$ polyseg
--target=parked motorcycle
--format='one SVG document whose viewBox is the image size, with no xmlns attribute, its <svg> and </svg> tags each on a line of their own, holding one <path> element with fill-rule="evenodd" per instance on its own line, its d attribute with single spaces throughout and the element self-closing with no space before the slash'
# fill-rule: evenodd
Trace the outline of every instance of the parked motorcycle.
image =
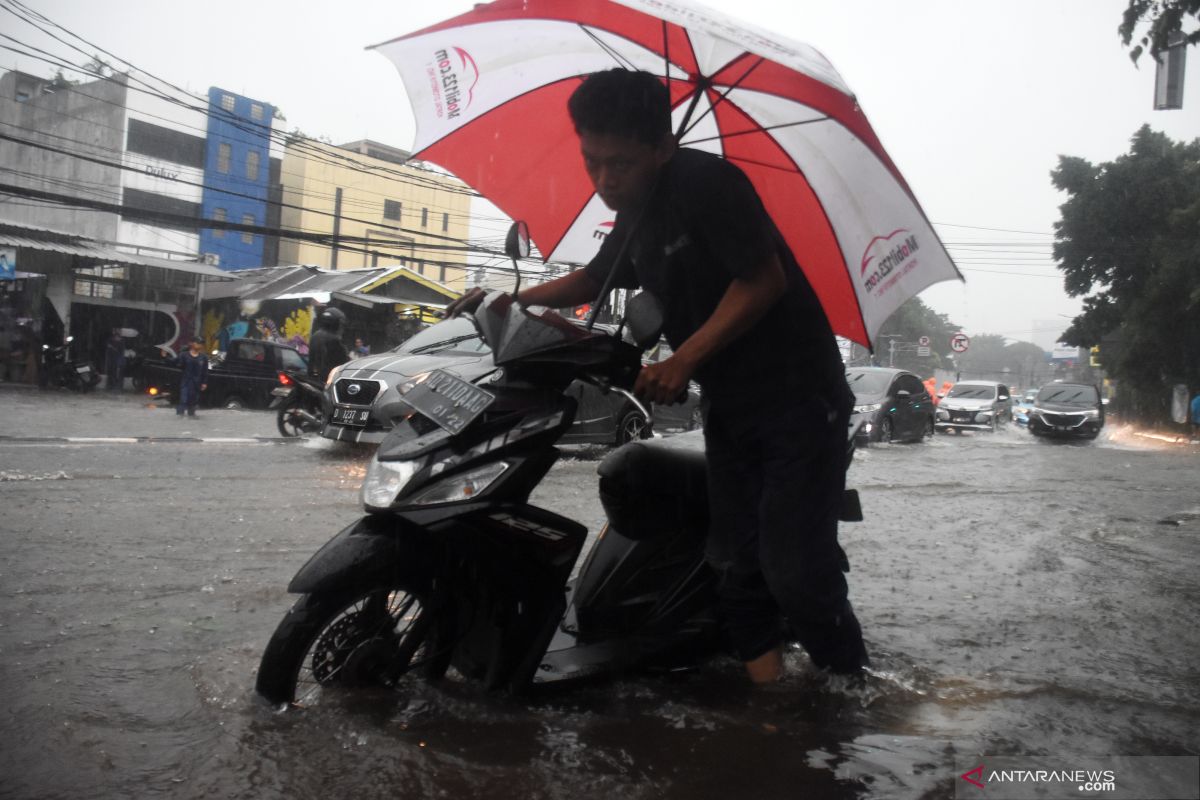
<svg viewBox="0 0 1200 800">
<path fill-rule="evenodd" d="M 72 359 L 71 354 L 71 345 L 74 340 L 74 336 L 68 336 L 62 345 L 54 346 L 43 344 L 41 355 L 40 373 L 42 388 L 61 387 L 80 392 L 89 392 L 101 381 L 101 377 L 93 365 L 87 359 Z"/>
<path fill-rule="evenodd" d="M 256 691 L 273 704 L 313 705 L 325 690 L 396 685 L 407 676 L 437 681 L 451 669 L 490 688 L 520 693 L 536 686 L 633 669 L 687 665 L 727 647 L 715 604 L 715 578 L 703 559 L 707 514 L 705 463 L 698 433 L 663 441 L 637 441 L 609 454 L 599 466 L 601 497 L 608 520 L 574 580 L 570 577 L 588 535 L 584 525 L 527 501 L 559 456 L 555 443 L 571 425 L 575 407 L 564 391 L 575 378 L 623 394 L 650 418 L 650 411 L 631 393 L 644 347 L 658 340 L 658 328 L 640 318 L 635 298 L 626 317 L 630 336 L 582 329 L 547 309 L 520 307 L 509 294 L 491 293 L 473 317 L 493 353 L 497 370 L 470 383 L 437 369 L 400 388 L 412 411 L 379 446 L 362 486 L 366 515 L 337 534 L 294 576 L 287 590 L 302 595 L 279 625 L 262 656 Z M 861 519 L 855 492 L 846 492 L 842 519 Z M 522 237 L 510 234 L 508 253 L 523 258 Z"/>
<path fill-rule="evenodd" d="M 319 432 L 324 422 L 323 395 L 323 385 L 317 380 L 300 371 L 288 370 L 278 373 L 280 385 L 272 390 L 272 398 L 269 408 L 277 410 L 277 428 L 283 437 L 295 437 L 312 432 Z"/>
</svg>

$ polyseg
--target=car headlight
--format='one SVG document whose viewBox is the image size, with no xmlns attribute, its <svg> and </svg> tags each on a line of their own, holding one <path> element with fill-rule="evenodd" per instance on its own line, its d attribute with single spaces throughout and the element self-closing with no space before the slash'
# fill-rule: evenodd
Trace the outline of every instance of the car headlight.
<svg viewBox="0 0 1200 800">
<path fill-rule="evenodd" d="M 1085 419 L 1099 419 L 1099 411 L 1096 409 L 1087 409 L 1082 412 Z"/>
<path fill-rule="evenodd" d="M 368 468 L 361 490 L 361 498 L 364 505 L 369 508 L 384 509 L 390 507 L 398 495 L 424 463 L 418 460 L 394 461 L 385 462 L 373 459 Z"/>
<path fill-rule="evenodd" d="M 472 499 L 482 493 L 498 479 L 509 467 L 508 462 L 494 462 L 466 472 L 455 475 L 440 481 L 412 498 L 407 504 L 418 505 L 428 505 L 464 501 Z"/>
<path fill-rule="evenodd" d="M 414 387 L 423 382 L 429 377 L 430 372 L 424 372 L 416 375 L 399 385 L 397 389 L 398 394 L 402 396 L 413 389 Z"/>
<path fill-rule="evenodd" d="M 942 408 L 937 408 L 936 415 L 937 419 L 942 420 L 948 420 L 950 417 L 949 410 Z"/>
<path fill-rule="evenodd" d="M 976 418 L 983 420 L 989 419 L 993 413 L 991 410 L 984 410 L 976 412 Z"/>
<path fill-rule="evenodd" d="M 872 404 L 867 404 L 857 405 L 853 408 L 855 413 L 872 413 L 878 411 L 881 407 L 881 403 L 874 403 Z"/>
<path fill-rule="evenodd" d="M 342 364 L 330 370 L 325 385 L 327 387 L 333 384 L 338 379 L 345 368 L 346 364 Z"/>
</svg>

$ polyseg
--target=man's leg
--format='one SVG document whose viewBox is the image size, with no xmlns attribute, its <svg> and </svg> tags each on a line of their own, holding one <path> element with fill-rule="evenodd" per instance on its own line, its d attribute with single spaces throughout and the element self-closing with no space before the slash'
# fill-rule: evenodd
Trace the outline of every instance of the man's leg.
<svg viewBox="0 0 1200 800">
<path fill-rule="evenodd" d="M 748 676 L 755 684 L 776 681 L 782 673 L 781 642 L 781 620 L 778 607 L 765 582 L 758 561 L 758 501 L 761 491 L 761 476 L 755 454 L 759 445 L 742 420 L 710 411 L 705 426 L 710 512 L 710 530 L 707 554 L 709 562 L 718 576 L 718 599 L 721 613 L 738 656 L 745 664 Z"/>
<path fill-rule="evenodd" d="M 869 663 L 859 624 L 850 605 L 844 571 L 849 568 L 837 538 L 837 521 L 845 483 L 846 417 L 814 398 L 784 420 L 769 452 L 765 454 L 762 503 L 760 510 L 760 557 L 766 581 L 802 645 L 817 666 L 841 673 L 856 672 Z"/>
</svg>

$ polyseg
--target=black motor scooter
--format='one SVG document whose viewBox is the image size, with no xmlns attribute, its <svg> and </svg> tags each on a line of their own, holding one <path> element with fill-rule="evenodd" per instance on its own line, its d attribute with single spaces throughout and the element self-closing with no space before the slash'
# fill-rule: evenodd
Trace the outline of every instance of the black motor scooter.
<svg viewBox="0 0 1200 800">
<path fill-rule="evenodd" d="M 53 346 L 49 344 L 42 344 L 40 371 L 40 384 L 42 388 L 60 387 L 83 393 L 91 391 L 101 380 L 100 376 L 88 359 L 72 359 L 71 354 L 71 347 L 74 337 L 69 335 L 61 345 Z"/>
<path fill-rule="evenodd" d="M 437 369 L 399 388 L 412 411 L 380 446 L 363 483 L 362 498 L 368 514 L 335 535 L 292 579 L 288 591 L 302 595 L 279 625 L 262 656 L 256 691 L 273 704 L 310 705 L 329 689 L 395 685 L 408 675 L 436 681 L 450 669 L 491 689 L 521 692 L 535 686 L 632 669 L 690 665 L 726 646 L 715 608 L 714 576 L 703 560 L 707 511 L 704 451 L 693 434 L 661 442 L 637 441 L 609 454 L 600 465 L 600 493 L 609 520 L 574 580 L 570 577 L 588 535 L 584 525 L 528 503 L 529 495 L 559 457 L 555 443 L 572 424 L 574 401 L 563 392 L 575 378 L 624 394 L 649 417 L 649 412 L 629 391 L 640 368 L 642 349 L 658 339 L 657 326 L 636 297 L 626 318 L 631 337 L 578 328 L 550 309 L 521 308 L 509 294 L 491 293 L 473 317 L 494 355 L 496 370 L 470 383 Z M 519 223 L 510 234 L 508 252 L 514 259 L 528 254 L 527 236 Z M 842 518 L 861 519 L 855 492 L 846 493 Z"/>
<path fill-rule="evenodd" d="M 277 373 L 280 385 L 271 390 L 272 398 L 268 409 L 277 409 L 277 428 L 283 437 L 296 437 L 307 433 L 319 431 L 324 423 L 323 396 L 323 384 L 305 373 L 295 370 L 287 370 Z"/>
</svg>

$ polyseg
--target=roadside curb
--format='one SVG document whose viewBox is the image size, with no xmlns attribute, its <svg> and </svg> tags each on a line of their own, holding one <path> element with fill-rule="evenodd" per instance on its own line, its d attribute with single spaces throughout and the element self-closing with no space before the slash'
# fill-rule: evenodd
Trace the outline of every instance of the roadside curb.
<svg viewBox="0 0 1200 800">
<path fill-rule="evenodd" d="M 220 444 L 279 444 L 305 441 L 305 437 L 205 437 L 173 436 L 97 437 L 59 437 L 51 436 L 41 437 L 0 435 L 0 444 L 156 444 L 179 443 Z"/>
</svg>

